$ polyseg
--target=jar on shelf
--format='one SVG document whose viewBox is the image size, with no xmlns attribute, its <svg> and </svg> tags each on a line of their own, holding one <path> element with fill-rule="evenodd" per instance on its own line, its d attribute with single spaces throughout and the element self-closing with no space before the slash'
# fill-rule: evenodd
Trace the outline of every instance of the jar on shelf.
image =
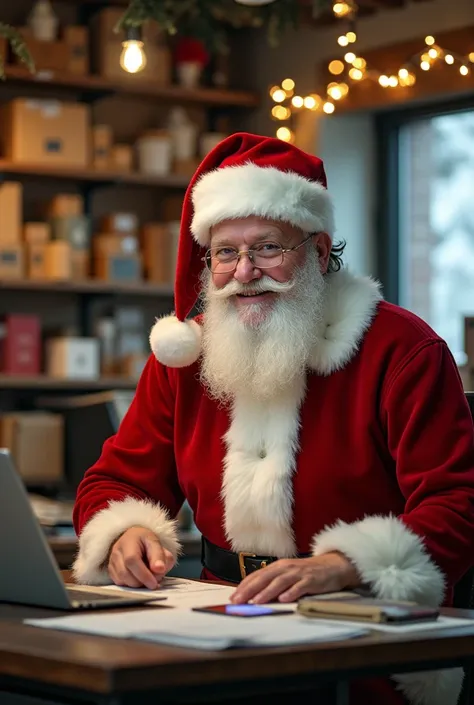
<svg viewBox="0 0 474 705">
<path fill-rule="evenodd" d="M 138 159 L 138 169 L 143 173 L 157 175 L 165 175 L 170 173 L 172 169 L 173 149 L 173 145 L 171 137 L 168 131 L 159 129 L 146 131 L 138 139 L 136 144 Z"/>
</svg>

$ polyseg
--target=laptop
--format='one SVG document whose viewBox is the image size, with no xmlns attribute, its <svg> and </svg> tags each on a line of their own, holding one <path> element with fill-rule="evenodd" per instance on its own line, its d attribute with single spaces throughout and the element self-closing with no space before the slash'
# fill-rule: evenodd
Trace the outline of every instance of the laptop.
<svg viewBox="0 0 474 705">
<path fill-rule="evenodd" d="M 148 596 L 113 595 L 70 587 L 65 585 L 46 537 L 33 511 L 23 482 L 16 470 L 9 451 L 0 447 L 0 602 L 30 605 L 61 610 L 77 610 L 127 607 L 157 600 L 156 594 Z"/>
</svg>

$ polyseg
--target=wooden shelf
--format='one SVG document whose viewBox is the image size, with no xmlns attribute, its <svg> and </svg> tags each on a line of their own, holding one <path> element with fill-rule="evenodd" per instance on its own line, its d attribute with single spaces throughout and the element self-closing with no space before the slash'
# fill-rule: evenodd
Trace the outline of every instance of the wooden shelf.
<svg viewBox="0 0 474 705">
<path fill-rule="evenodd" d="M 58 379 L 49 377 L 45 375 L 31 376 L 25 376 L 0 374 L 0 390 L 9 389 L 36 389 L 40 390 L 44 389 L 55 390 L 84 390 L 89 391 L 118 389 L 123 390 L 135 389 L 137 384 L 137 380 L 118 376 L 116 377 L 104 377 L 92 380 Z"/>
<path fill-rule="evenodd" d="M 128 295 L 144 297 L 172 297 L 174 292 L 172 285 L 160 285 L 143 282 L 131 283 L 129 284 L 96 280 L 58 281 L 54 280 L 0 279 L 0 290 L 46 292 L 60 293 L 93 294 Z"/>
<path fill-rule="evenodd" d="M 19 83 L 25 85 L 42 85 L 57 89 L 63 89 L 100 96 L 104 94 L 120 94 L 149 99 L 180 103 L 190 103 L 214 106 L 251 108 L 259 106 L 259 96 L 255 93 L 239 90 L 232 90 L 207 87 L 200 87 L 193 89 L 184 88 L 178 85 L 159 85 L 124 75 L 124 79 L 114 81 L 98 76 L 83 76 L 62 72 L 41 70 L 32 75 L 24 66 L 5 66 L 5 74 L 9 83 Z"/>
<path fill-rule="evenodd" d="M 69 167 L 63 167 L 59 165 L 51 165 L 23 163 L 14 163 L 5 159 L 0 159 L 0 174 L 6 175 L 29 176 L 89 183 L 109 183 L 150 187 L 161 187 L 186 189 L 189 183 L 190 177 L 178 174 L 170 174 L 163 176 L 155 176 L 134 172 L 122 172 L 111 170 L 100 170 Z"/>
</svg>

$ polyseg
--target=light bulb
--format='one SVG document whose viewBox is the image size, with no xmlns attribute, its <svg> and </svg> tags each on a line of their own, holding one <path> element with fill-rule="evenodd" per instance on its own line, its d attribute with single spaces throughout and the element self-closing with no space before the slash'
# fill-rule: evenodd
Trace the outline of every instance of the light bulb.
<svg viewBox="0 0 474 705">
<path fill-rule="evenodd" d="M 353 63 L 354 68 L 361 69 L 361 70 L 366 68 L 366 61 L 364 58 L 360 57 L 356 57 L 352 63 Z"/>
<path fill-rule="evenodd" d="M 422 61 L 420 65 L 420 68 L 424 71 L 428 71 L 430 70 L 430 66 L 429 62 L 425 61 Z"/>
<path fill-rule="evenodd" d="M 352 52 L 347 52 L 344 57 L 345 61 L 348 63 L 352 64 L 356 58 L 356 55 Z"/>
<path fill-rule="evenodd" d="M 341 74 L 344 70 L 344 65 L 342 61 L 338 60 L 334 60 L 332 61 L 331 61 L 328 67 L 330 73 L 334 75 L 336 75 Z"/>
<path fill-rule="evenodd" d="M 469 67 L 465 65 L 461 65 L 459 69 L 459 71 L 461 75 L 466 76 L 470 73 L 470 71 Z"/>
<path fill-rule="evenodd" d="M 295 108 L 299 108 L 303 107 L 304 103 L 304 101 L 303 97 L 299 96 L 294 96 L 292 99 L 292 104 Z"/>
<path fill-rule="evenodd" d="M 470 62 L 473 63 L 474 63 L 474 52 L 471 52 L 468 56 Z"/>
<path fill-rule="evenodd" d="M 389 77 L 385 75 L 381 75 L 378 80 L 379 84 L 383 87 L 385 88 L 389 86 Z"/>
<path fill-rule="evenodd" d="M 123 70 L 129 73 L 135 74 L 143 70 L 147 64 L 146 55 L 143 49 L 143 42 L 141 39 L 141 35 L 140 28 L 135 27 L 131 27 L 126 29 L 126 38 L 122 43 L 122 47 L 123 47 L 120 58 L 120 65 Z"/>
<path fill-rule="evenodd" d="M 316 99 L 312 96 L 311 95 L 304 98 L 304 107 L 310 110 L 313 110 L 316 106 Z"/>
<path fill-rule="evenodd" d="M 324 112 L 327 114 L 331 114 L 334 112 L 335 108 L 334 104 L 329 101 L 328 101 L 324 103 L 323 108 Z"/>
<path fill-rule="evenodd" d="M 454 58 L 451 54 L 447 54 L 445 57 L 445 62 L 450 65 L 454 64 Z"/>
<path fill-rule="evenodd" d="M 355 32 L 351 31 L 350 31 L 346 33 L 346 37 L 349 43 L 353 43 L 357 40 L 357 36 Z"/>
<path fill-rule="evenodd" d="M 279 103 L 283 102 L 286 98 L 286 92 L 281 89 L 277 89 L 272 92 L 272 97 L 273 101 Z"/>
<path fill-rule="evenodd" d="M 276 134 L 277 138 L 283 141 L 288 142 L 292 142 L 294 138 L 294 136 L 292 132 L 289 128 L 285 127 L 280 127 L 276 132 Z"/>
<path fill-rule="evenodd" d="M 392 75 L 389 78 L 388 86 L 393 88 L 398 86 L 398 81 L 397 77 Z"/>
<path fill-rule="evenodd" d="M 398 72 L 400 79 L 404 80 L 408 77 L 409 73 L 407 69 L 405 68 L 401 68 Z"/>
<path fill-rule="evenodd" d="M 349 43 L 349 41 L 345 35 L 342 35 L 338 37 L 337 41 L 339 45 L 344 47 L 348 45 Z"/>
<path fill-rule="evenodd" d="M 439 53 L 437 49 L 433 47 L 428 51 L 428 54 L 431 59 L 435 59 L 437 58 Z"/>
<path fill-rule="evenodd" d="M 289 78 L 283 80 L 281 85 L 282 85 L 283 90 L 288 91 L 292 91 L 295 87 L 295 83 L 293 79 Z"/>
<path fill-rule="evenodd" d="M 429 46 L 432 46 L 435 42 L 435 38 L 431 35 L 429 35 L 425 37 L 425 44 Z"/>
</svg>

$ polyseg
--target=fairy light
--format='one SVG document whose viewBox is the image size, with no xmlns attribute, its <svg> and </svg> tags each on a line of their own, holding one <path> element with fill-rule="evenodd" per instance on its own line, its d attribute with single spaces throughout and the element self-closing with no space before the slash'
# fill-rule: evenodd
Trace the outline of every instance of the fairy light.
<svg viewBox="0 0 474 705">
<path fill-rule="evenodd" d="M 283 80 L 281 86 L 284 91 L 289 91 L 287 92 L 294 90 L 295 86 L 295 82 L 292 78 L 288 78 Z"/>
<path fill-rule="evenodd" d="M 291 78 L 285 78 L 279 86 L 273 86 L 269 92 L 273 102 L 277 104 L 272 107 L 271 112 L 273 119 L 281 121 L 290 120 L 294 110 L 298 111 L 304 108 L 313 111 L 322 111 L 329 116 L 335 112 L 336 104 L 349 94 L 349 86 L 343 79 L 348 77 L 355 82 L 366 80 L 376 81 L 384 89 L 404 88 L 414 86 L 417 79 L 417 65 L 422 72 L 427 72 L 441 59 L 447 66 L 455 66 L 461 76 L 468 76 L 473 72 L 469 65 L 474 63 L 474 50 L 465 56 L 448 51 L 437 44 L 434 36 L 428 34 L 424 39 L 425 44 L 422 51 L 407 59 L 401 67 L 392 74 L 381 74 L 367 65 L 367 61 L 352 51 L 346 49 L 343 60 L 339 58 L 329 61 L 327 68 L 330 75 L 341 77 L 338 81 L 329 81 L 325 88 L 326 100 L 316 93 L 304 96 L 295 95 L 295 81 Z M 358 8 L 353 0 L 343 0 L 334 2 L 332 8 L 335 16 L 351 23 L 350 30 L 340 34 L 336 40 L 339 47 L 345 48 L 357 41 L 357 35 L 352 26 Z M 292 142 L 295 138 L 293 130 L 286 126 L 280 126 L 275 133 L 281 141 Z"/>
<path fill-rule="evenodd" d="M 283 127 L 278 128 L 276 132 L 276 134 L 277 138 L 285 142 L 292 142 L 294 138 L 294 134 L 293 133 L 289 128 L 285 127 L 281 126 Z"/>
<path fill-rule="evenodd" d="M 339 60 L 334 60 L 329 63 L 328 68 L 329 72 L 333 75 L 338 75 L 342 73 L 343 73 L 345 67 L 343 62 Z"/>
<path fill-rule="evenodd" d="M 279 88 L 271 92 L 271 96 L 274 102 L 281 103 L 286 99 L 286 95 L 285 91 Z"/>
</svg>

